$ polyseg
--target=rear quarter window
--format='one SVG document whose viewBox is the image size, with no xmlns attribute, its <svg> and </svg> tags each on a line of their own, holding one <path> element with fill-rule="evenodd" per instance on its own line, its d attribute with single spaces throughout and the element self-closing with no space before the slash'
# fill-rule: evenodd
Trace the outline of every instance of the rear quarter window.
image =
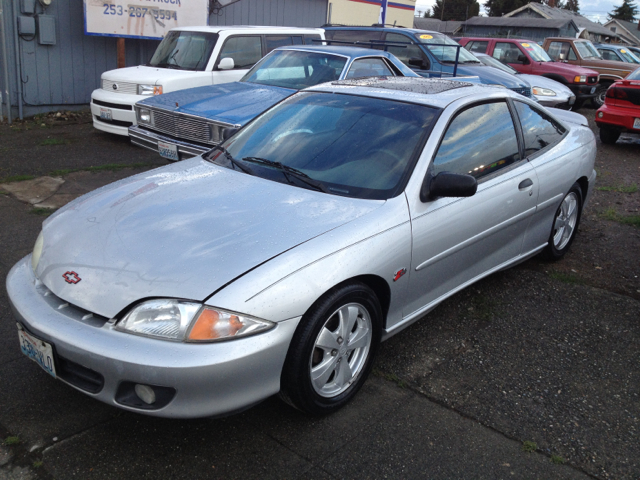
<svg viewBox="0 0 640 480">
<path fill-rule="evenodd" d="M 548 148 L 551 148 L 562 140 L 566 133 L 566 129 L 559 123 L 544 112 L 540 110 L 522 102 L 515 101 L 516 110 L 522 127 L 525 147 L 525 156 L 528 157 Z"/>
</svg>

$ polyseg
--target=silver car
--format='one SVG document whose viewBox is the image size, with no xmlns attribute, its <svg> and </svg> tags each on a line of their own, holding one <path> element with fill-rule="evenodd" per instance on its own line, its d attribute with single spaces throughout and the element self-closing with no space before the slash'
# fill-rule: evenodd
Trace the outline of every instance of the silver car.
<svg viewBox="0 0 640 480">
<path fill-rule="evenodd" d="M 575 237 L 582 210 L 595 186 L 595 139 L 581 114 L 547 109 L 507 89 L 437 79 L 380 77 L 323 84 L 296 94 L 273 107 L 208 154 L 118 181 L 73 201 L 46 219 L 33 251 L 10 270 L 6 288 L 16 317 L 21 350 L 51 375 L 97 399 L 127 410 L 165 417 L 203 417 L 238 411 L 277 393 L 290 404 L 310 414 L 331 413 L 353 398 L 366 379 L 379 343 L 415 322 L 451 295 L 486 276 L 542 252 L 552 259 L 563 258 Z"/>
<path fill-rule="evenodd" d="M 554 80 L 538 75 L 522 74 L 510 66 L 501 62 L 490 55 L 474 52 L 474 54 L 483 64 L 497 68 L 517 76 L 531 85 L 533 95 L 540 104 L 549 107 L 571 109 L 575 103 L 576 98 L 572 91 L 566 86 Z"/>
</svg>

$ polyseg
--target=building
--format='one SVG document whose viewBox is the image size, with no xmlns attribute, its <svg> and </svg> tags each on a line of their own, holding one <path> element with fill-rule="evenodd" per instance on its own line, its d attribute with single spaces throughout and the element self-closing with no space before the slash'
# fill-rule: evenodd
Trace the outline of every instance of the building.
<svg viewBox="0 0 640 480">
<path fill-rule="evenodd" d="M 504 17 L 473 17 L 462 24 L 461 32 L 456 35 L 471 37 L 489 37 L 512 38 L 522 38 L 532 40 L 536 42 L 541 42 L 548 37 L 571 37 L 575 38 L 579 32 L 579 28 L 572 19 L 563 19 L 559 20 L 540 18 L 517 18 L 502 16 Z"/>
<path fill-rule="evenodd" d="M 439 32 L 449 36 L 457 36 L 461 30 L 462 24 L 465 22 L 459 21 L 442 21 L 438 19 L 414 17 L 413 22 L 413 28 L 424 30 Z"/>
<path fill-rule="evenodd" d="M 587 38 L 596 43 L 604 43 L 614 38 L 618 35 L 601 24 L 593 22 L 581 15 L 571 11 L 548 6 L 540 3 L 536 3 L 532 2 L 507 14 L 502 18 L 510 18 L 533 19 L 540 20 L 544 19 L 549 20 L 563 21 L 572 20 L 579 29 L 579 38 Z M 558 35 L 562 37 L 568 35 Z M 574 37 L 576 35 L 569 35 Z"/>
<path fill-rule="evenodd" d="M 368 26 L 378 23 L 382 4 L 382 0 L 329 0 L 329 6 L 328 23 L 336 25 L 364 25 Z M 388 0 L 385 24 L 412 27 L 415 10 L 415 4 L 416 0 Z"/>
<path fill-rule="evenodd" d="M 104 71 L 116 68 L 116 37 L 85 35 L 83 2 L 76 0 L 0 0 L 0 90 L 3 117 L 8 115 L 7 104 L 12 106 L 12 117 L 33 115 L 38 113 L 63 109 L 85 108 L 90 101 L 91 92 L 99 86 L 100 76 Z M 223 8 L 214 8 L 208 19 L 210 25 L 264 25 L 318 27 L 327 22 L 329 0 L 240 0 Z M 158 40 L 125 39 L 126 66 L 146 63 L 155 50 Z M 181 0 L 164 0 L 167 5 L 177 3 Z"/>
<path fill-rule="evenodd" d="M 624 20 L 612 19 L 603 25 L 612 32 L 618 35 L 620 43 L 627 44 L 633 46 L 640 46 L 640 23 L 636 24 Z"/>
</svg>

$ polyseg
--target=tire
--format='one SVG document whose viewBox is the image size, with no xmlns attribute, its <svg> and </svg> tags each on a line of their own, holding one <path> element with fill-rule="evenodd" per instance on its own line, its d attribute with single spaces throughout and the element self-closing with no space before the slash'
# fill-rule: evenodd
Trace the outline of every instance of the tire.
<svg viewBox="0 0 640 480">
<path fill-rule="evenodd" d="M 326 415 L 338 410 L 353 398 L 364 383 L 371 369 L 380 341 L 382 329 L 382 311 L 376 294 L 366 285 L 358 282 L 338 286 L 328 292 L 315 303 L 303 317 L 295 332 L 287 354 L 281 377 L 281 398 L 295 408 L 312 415 Z M 348 348 L 357 344 L 357 348 Z"/>
<path fill-rule="evenodd" d="M 571 110 L 575 111 L 581 108 L 584 104 L 584 100 L 576 100 L 573 105 L 570 109 Z"/>
<path fill-rule="evenodd" d="M 615 144 L 620 136 L 621 132 L 617 129 L 606 127 L 600 127 L 600 138 L 603 144 Z"/>
<path fill-rule="evenodd" d="M 574 240 L 580 221 L 583 202 L 583 196 L 581 188 L 578 183 L 575 183 L 563 199 L 555 214 L 547 247 L 544 252 L 546 257 L 550 260 L 559 260 L 566 254 Z"/>
<path fill-rule="evenodd" d="M 592 105 L 597 108 L 599 108 L 604 105 L 606 93 L 610 85 L 611 84 L 601 84 L 596 91 L 594 96 L 591 100 Z"/>
</svg>

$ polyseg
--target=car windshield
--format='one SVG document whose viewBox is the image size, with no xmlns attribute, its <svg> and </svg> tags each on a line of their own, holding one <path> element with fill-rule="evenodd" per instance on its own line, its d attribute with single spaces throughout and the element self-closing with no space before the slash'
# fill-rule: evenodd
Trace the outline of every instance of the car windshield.
<svg viewBox="0 0 640 480">
<path fill-rule="evenodd" d="M 627 80 L 640 80 L 640 68 L 638 68 L 627 76 L 626 79 Z"/>
<path fill-rule="evenodd" d="M 485 65 L 497 68 L 506 72 L 515 75 L 520 73 L 511 67 L 488 55 L 479 55 L 477 58 Z"/>
<path fill-rule="evenodd" d="M 207 64 L 218 38 L 218 34 L 201 32 L 174 31 L 170 31 L 161 42 L 157 48 L 149 64 L 154 67 L 201 71 L 205 70 Z"/>
<path fill-rule="evenodd" d="M 531 42 L 521 42 L 520 44 L 528 53 L 534 61 L 541 62 L 550 62 L 552 61 L 547 52 L 542 49 L 538 44 Z"/>
<path fill-rule="evenodd" d="M 591 58 L 600 59 L 602 58 L 595 47 L 591 42 L 587 41 L 576 41 L 575 45 L 582 58 Z"/>
<path fill-rule="evenodd" d="M 627 50 L 623 48 L 621 49 L 617 49 L 618 53 L 623 56 L 626 60 L 627 62 L 632 63 L 640 63 L 640 59 L 638 59 L 638 57 L 628 50 Z"/>
<path fill-rule="evenodd" d="M 227 142 L 226 147 L 237 163 L 250 169 L 250 173 L 279 182 L 287 182 L 309 189 L 315 183 L 319 190 L 338 195 L 372 199 L 386 199 L 397 195 L 405 183 L 424 142 L 426 135 L 439 110 L 428 106 L 358 96 L 316 92 L 301 92 L 284 101 L 259 117 Z M 212 161 L 234 168 L 228 156 L 216 152 Z"/>
<path fill-rule="evenodd" d="M 441 62 L 455 62 L 457 49 L 461 46 L 456 42 L 448 37 L 446 36 L 432 32 L 430 33 L 416 33 L 415 36 L 416 40 L 420 43 L 427 46 L 431 53 Z M 478 59 L 470 52 L 463 48 L 459 48 L 459 54 L 458 63 L 480 63 Z M 451 45 L 449 46 L 442 46 L 444 45 Z"/>
<path fill-rule="evenodd" d="M 319 53 L 306 51 L 284 50 L 276 50 L 253 67 L 240 81 L 296 89 L 303 89 L 321 83 L 338 80 L 347 61 L 346 57 L 325 53 Z"/>
</svg>

